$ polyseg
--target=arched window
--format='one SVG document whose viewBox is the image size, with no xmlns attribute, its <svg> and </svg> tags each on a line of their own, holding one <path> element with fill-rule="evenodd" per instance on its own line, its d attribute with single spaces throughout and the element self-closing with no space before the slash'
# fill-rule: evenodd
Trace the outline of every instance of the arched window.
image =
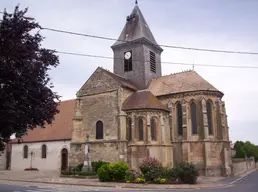
<svg viewBox="0 0 258 192">
<path fill-rule="evenodd" d="M 178 135 L 182 135 L 183 134 L 182 121 L 182 114 L 183 116 L 182 111 L 182 106 L 179 102 L 177 105 L 177 121 L 178 131 Z"/>
<path fill-rule="evenodd" d="M 96 124 L 96 139 L 103 139 L 103 122 L 102 121 L 98 121 Z"/>
<path fill-rule="evenodd" d="M 197 110 L 196 103 L 194 102 L 192 102 L 190 106 L 191 112 L 191 120 L 192 130 L 192 134 L 197 134 Z"/>
<path fill-rule="evenodd" d="M 143 120 L 141 117 L 138 121 L 138 137 L 139 141 L 142 141 L 143 139 Z"/>
<path fill-rule="evenodd" d="M 127 135 L 128 141 L 130 141 L 132 140 L 132 122 L 131 118 L 128 118 L 127 125 L 127 131 L 128 137 Z"/>
<path fill-rule="evenodd" d="M 211 101 L 207 101 L 206 106 L 207 116 L 208 124 L 208 128 L 210 136 L 212 133 L 213 135 L 213 129 L 212 114 L 212 102 Z"/>
<path fill-rule="evenodd" d="M 28 158 L 28 146 L 26 144 L 23 148 L 23 158 L 26 158 L 24 159 Z"/>
<path fill-rule="evenodd" d="M 157 136 L 156 131 L 157 131 L 156 122 L 154 118 L 152 118 L 151 121 L 151 128 L 150 126 L 151 130 L 151 140 L 157 141 L 155 140 L 157 140 Z"/>
<path fill-rule="evenodd" d="M 42 156 L 41 154 L 42 158 L 46 158 L 47 156 L 47 149 L 45 144 L 43 145 L 42 146 Z"/>
</svg>

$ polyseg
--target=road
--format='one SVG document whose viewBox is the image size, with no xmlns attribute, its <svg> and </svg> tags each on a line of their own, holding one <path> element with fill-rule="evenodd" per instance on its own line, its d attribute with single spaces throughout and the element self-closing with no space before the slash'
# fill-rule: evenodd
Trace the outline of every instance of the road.
<svg viewBox="0 0 258 192">
<path fill-rule="evenodd" d="M 124 191 L 131 192 L 143 191 L 146 192 L 160 191 L 183 192 L 190 192 L 188 191 L 195 192 L 247 192 L 257 192 L 258 186 L 258 171 L 253 172 L 253 173 L 246 177 L 242 180 L 234 184 L 233 186 L 224 188 L 216 189 L 203 189 L 195 190 L 197 189 L 185 190 L 180 189 L 182 190 L 177 189 L 171 190 L 143 190 L 131 189 L 133 190 L 127 189 L 120 189 L 92 188 L 80 188 L 76 187 L 76 189 L 69 188 L 67 185 L 67 187 L 59 188 L 40 188 L 36 186 L 30 186 L 24 187 L 26 186 L 12 185 L 0 184 L 0 192 L 97 192 L 95 191 L 102 192 L 126 192 Z"/>
</svg>

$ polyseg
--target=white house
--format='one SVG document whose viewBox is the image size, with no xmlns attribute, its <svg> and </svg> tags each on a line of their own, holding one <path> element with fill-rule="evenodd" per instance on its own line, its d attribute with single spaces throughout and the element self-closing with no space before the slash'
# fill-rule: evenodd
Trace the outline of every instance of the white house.
<svg viewBox="0 0 258 192">
<path fill-rule="evenodd" d="M 71 134 L 72 129 L 75 105 L 75 100 L 70 100 L 66 101 L 62 101 L 59 106 L 60 111 L 55 117 L 55 119 L 52 124 L 46 126 L 46 128 L 36 128 L 27 132 L 29 133 L 23 137 L 20 144 L 17 139 L 11 141 L 12 146 L 11 161 L 11 170 L 23 170 L 30 167 L 45 171 L 59 171 L 68 167 L 68 155 L 70 150 Z"/>
<path fill-rule="evenodd" d="M 2 151 L 4 152 L 0 152 L 0 170 L 5 170 L 6 168 L 6 151 Z"/>
</svg>

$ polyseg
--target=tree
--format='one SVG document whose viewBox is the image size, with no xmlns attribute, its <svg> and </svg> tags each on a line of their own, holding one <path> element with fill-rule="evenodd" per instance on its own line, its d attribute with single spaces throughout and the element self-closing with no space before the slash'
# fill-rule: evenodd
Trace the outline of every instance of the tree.
<svg viewBox="0 0 258 192">
<path fill-rule="evenodd" d="M 3 17 L 2 21 L 0 21 L 0 151 L 4 150 L 5 145 L 9 140 L 10 136 L 14 134 L 17 138 L 21 138 L 29 129 L 33 129 L 36 127 L 44 128 L 44 125 L 52 123 L 55 114 L 59 112 L 58 107 L 59 97 L 56 92 L 52 92 L 53 85 L 50 81 L 50 77 L 48 71 L 52 68 L 58 66 L 59 62 L 58 56 L 55 55 L 55 51 L 46 49 L 41 47 L 41 44 L 44 38 L 39 33 L 41 28 L 34 18 L 29 18 L 25 16 L 28 10 L 28 9 L 21 11 L 17 5 L 14 11 L 11 15 L 5 11 Z"/>
<path fill-rule="evenodd" d="M 254 157 L 256 162 L 258 161 L 258 147 L 253 144 L 249 141 L 244 142 L 242 141 L 237 141 L 234 146 L 234 148 L 236 151 L 235 159 L 236 158 L 242 158 L 249 157 L 247 158 Z"/>
</svg>

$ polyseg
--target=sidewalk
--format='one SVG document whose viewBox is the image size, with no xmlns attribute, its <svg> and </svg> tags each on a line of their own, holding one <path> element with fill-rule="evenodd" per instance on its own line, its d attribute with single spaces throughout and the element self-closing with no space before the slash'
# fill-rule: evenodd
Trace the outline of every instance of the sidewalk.
<svg viewBox="0 0 258 192">
<path fill-rule="evenodd" d="M 198 177 L 198 183 L 194 185 L 185 184 L 179 185 L 169 185 L 163 184 L 165 185 L 151 184 L 142 184 L 120 183 L 112 183 L 114 182 L 105 183 L 99 182 L 98 179 L 86 179 L 64 178 L 60 177 L 58 172 L 36 172 L 14 171 L 0 171 L 0 180 L 3 181 L 22 182 L 33 183 L 34 185 L 38 183 L 48 184 L 67 185 L 83 186 L 94 187 L 98 187 L 121 188 L 127 188 L 150 189 L 190 189 L 211 188 L 228 186 L 230 182 L 226 182 L 227 178 L 219 177 Z M 233 179 L 238 179 L 237 177 Z M 245 173 L 248 174 L 250 173 Z"/>
</svg>

